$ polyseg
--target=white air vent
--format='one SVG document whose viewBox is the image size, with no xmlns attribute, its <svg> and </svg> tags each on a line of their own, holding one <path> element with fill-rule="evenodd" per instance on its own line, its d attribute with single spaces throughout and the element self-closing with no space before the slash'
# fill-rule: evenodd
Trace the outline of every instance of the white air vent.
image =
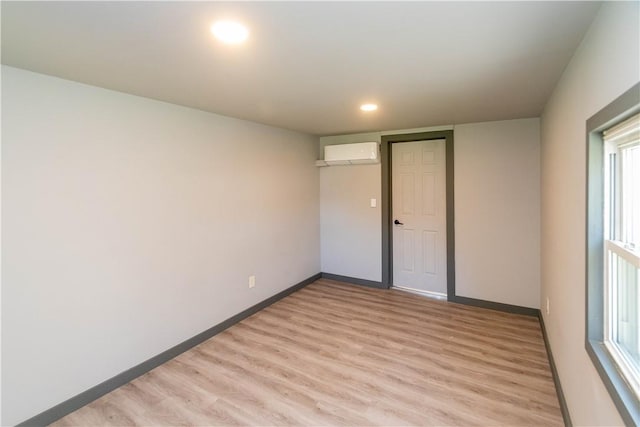
<svg viewBox="0 0 640 427">
<path fill-rule="evenodd" d="M 324 151 L 325 155 L 324 164 L 329 165 L 369 164 L 379 162 L 378 142 L 365 142 L 363 143 L 346 144 L 325 146 Z"/>
</svg>

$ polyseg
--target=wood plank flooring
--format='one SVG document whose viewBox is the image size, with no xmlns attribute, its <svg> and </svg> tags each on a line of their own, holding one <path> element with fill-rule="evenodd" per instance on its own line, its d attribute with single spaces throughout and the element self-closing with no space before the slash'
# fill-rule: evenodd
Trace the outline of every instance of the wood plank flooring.
<svg viewBox="0 0 640 427">
<path fill-rule="evenodd" d="M 563 424 L 538 320 L 531 317 L 509 314 L 433 300 L 399 291 L 370 289 L 321 279 L 219 334 L 211 339 L 56 422 L 55 426 L 124 425 L 238 425 L 247 426 L 286 425 L 405 426 L 457 425 L 472 426 L 521 425 L 550 426 Z"/>
</svg>

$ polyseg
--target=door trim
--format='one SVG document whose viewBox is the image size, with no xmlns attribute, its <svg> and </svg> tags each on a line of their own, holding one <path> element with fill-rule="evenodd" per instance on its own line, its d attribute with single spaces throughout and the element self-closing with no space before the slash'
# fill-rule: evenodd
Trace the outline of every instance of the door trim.
<svg viewBox="0 0 640 427">
<path fill-rule="evenodd" d="M 396 143 L 441 139 L 445 139 L 446 197 L 446 239 L 447 269 L 447 300 L 452 301 L 455 296 L 455 253 L 454 200 L 454 137 L 453 130 L 438 131 L 393 135 L 383 135 L 381 141 L 381 164 L 382 186 L 381 199 L 382 221 L 382 285 L 387 288 L 392 287 L 393 269 L 393 246 L 391 219 L 392 215 L 392 194 L 391 185 L 392 179 L 391 144 Z"/>
</svg>

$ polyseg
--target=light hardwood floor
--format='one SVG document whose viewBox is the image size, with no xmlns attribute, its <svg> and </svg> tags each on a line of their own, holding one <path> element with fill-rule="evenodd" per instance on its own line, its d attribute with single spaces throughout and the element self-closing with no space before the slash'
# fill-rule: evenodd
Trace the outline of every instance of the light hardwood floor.
<svg viewBox="0 0 640 427">
<path fill-rule="evenodd" d="M 479 425 L 483 426 L 514 425 L 550 426 L 563 424 L 538 320 L 534 318 L 437 301 L 399 291 L 370 289 L 322 279 L 248 318 L 183 354 L 56 422 L 55 426 L 86 425 L 306 425 L 392 426 L 401 425 Z"/>
</svg>

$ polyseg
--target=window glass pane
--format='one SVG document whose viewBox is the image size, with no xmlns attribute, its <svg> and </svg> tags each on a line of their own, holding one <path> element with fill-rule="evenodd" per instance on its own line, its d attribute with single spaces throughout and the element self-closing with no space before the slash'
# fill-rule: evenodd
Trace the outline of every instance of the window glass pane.
<svg viewBox="0 0 640 427">
<path fill-rule="evenodd" d="M 605 208 L 606 206 L 605 218 L 608 225 L 608 234 L 604 238 L 611 239 L 615 239 L 616 235 L 617 215 L 618 210 L 617 205 L 618 196 L 617 195 L 617 154 L 614 152 L 609 154 L 608 173 L 606 177 L 608 180 L 607 184 L 609 197 L 605 198 Z"/>
<path fill-rule="evenodd" d="M 638 272 L 636 267 L 617 255 L 613 254 L 613 266 L 616 273 L 616 280 L 612 284 L 615 288 L 613 291 L 617 296 L 615 315 L 613 329 L 614 333 L 612 337 L 613 341 L 622 348 L 633 362 L 640 364 L 639 334 L 638 287 Z"/>
<path fill-rule="evenodd" d="M 640 249 L 640 145 L 636 144 L 635 145 L 621 149 L 622 159 L 622 217 L 622 233 L 621 240 L 625 243 L 630 244 L 631 249 Z"/>
</svg>

